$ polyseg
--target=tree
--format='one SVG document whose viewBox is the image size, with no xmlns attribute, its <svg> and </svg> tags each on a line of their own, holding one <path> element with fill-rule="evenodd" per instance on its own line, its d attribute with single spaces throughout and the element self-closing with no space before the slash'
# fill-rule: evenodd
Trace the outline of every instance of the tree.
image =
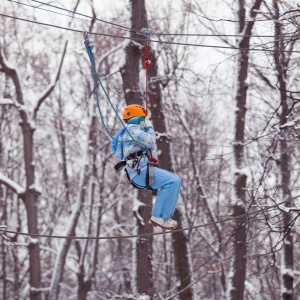
<svg viewBox="0 0 300 300">
<path fill-rule="evenodd" d="M 248 88 L 247 81 L 249 57 L 250 40 L 257 13 L 263 0 L 256 0 L 251 7 L 250 14 L 251 21 L 246 22 L 246 8 L 244 0 L 237 0 L 238 8 L 237 14 L 238 18 L 238 33 L 243 35 L 238 43 L 237 72 L 235 101 L 236 105 L 235 114 L 235 123 L 234 130 L 235 134 L 233 150 L 234 193 L 232 197 L 232 202 L 233 216 L 236 218 L 234 222 L 234 233 L 232 239 L 232 246 L 233 250 L 231 270 L 229 278 L 227 295 L 228 299 L 243 299 L 246 274 L 247 259 L 246 261 L 247 245 L 246 237 L 247 235 L 246 200 L 246 184 L 247 176 L 243 170 L 246 165 L 244 154 L 244 139 L 245 133 L 246 111 L 247 92 Z"/>
<path fill-rule="evenodd" d="M 132 23 L 124 6 L 108 18 L 112 4 L 107 11 L 94 1 L 83 10 L 94 18 L 87 24 L 73 12 L 71 21 L 66 15 L 54 16 L 49 10 L 43 12 L 49 23 L 56 25 L 68 24 L 70 29 L 86 29 L 98 34 L 89 34 L 98 73 L 111 99 L 114 110 L 99 88 L 100 108 L 106 128 L 98 120 L 93 99 L 93 83 L 88 59 L 82 43 L 82 34 L 26 22 L 1 16 L 0 117 L 0 225 L 6 224 L 8 231 L 0 235 L 0 291 L 2 298 L 120 299 L 130 298 L 225 299 L 227 290 L 228 299 L 295 298 L 300 288 L 297 284 L 297 262 L 300 257 L 296 244 L 299 239 L 298 221 L 299 187 L 299 85 L 297 49 L 299 36 L 297 10 L 287 3 L 273 0 L 269 3 L 252 0 L 237 2 L 239 19 L 233 20 L 230 1 L 185 1 L 150 2 L 134 0 L 130 2 Z M 139 191 L 130 186 L 126 177 L 114 172 L 113 166 L 116 162 L 110 150 L 110 140 L 106 130 L 113 134 L 121 124 L 114 111 L 121 112 L 125 103 L 144 103 L 145 70 L 143 66 L 146 38 L 138 31 L 149 24 L 154 33 L 150 38 L 149 103 L 150 116 L 158 137 L 159 166 L 176 172 L 182 179 L 183 185 L 176 218 L 184 231 L 144 238 L 129 237 L 139 233 L 153 233 L 152 228 L 147 225 L 152 205 L 150 191 Z M 41 7 L 24 6 L 20 3 L 6 2 L 7 15 L 16 16 L 21 8 L 26 18 L 40 20 Z M 68 49 L 54 89 L 39 106 L 38 101 L 46 93 L 48 85 L 55 80 L 61 61 L 63 38 L 68 35 Z M 39 248 L 39 270 L 32 265 L 34 251 L 29 247 Z M 28 284 L 33 269 L 41 275 L 34 278 L 36 286 Z M 27 178 L 34 176 L 35 186 L 27 186 Z M 75 0 L 75 10 L 83 11 L 80 0 Z M 20 91 L 23 96 L 24 106 L 18 102 Z M 133 40 L 119 38 L 130 33 Z M 42 236 L 26 237 L 34 231 Z M 29 198 L 31 188 L 38 194 Z M 102 18 L 113 23 L 102 25 Z M 240 32 L 233 33 L 236 23 Z M 14 84 L 19 77 L 20 89 Z M 30 159 L 34 161 L 34 166 L 29 166 Z M 70 237 L 57 239 L 56 235 Z M 110 36 L 97 36 L 103 33 Z"/>
<path fill-rule="evenodd" d="M 149 71 L 149 77 L 150 81 L 149 88 L 149 97 L 151 100 L 149 104 L 149 108 L 151 112 L 151 117 L 154 127 L 160 135 L 157 141 L 157 147 L 159 150 L 158 160 L 161 168 L 172 170 L 170 142 L 167 133 L 166 123 L 164 117 L 160 81 L 152 80 L 150 78 L 157 78 L 158 74 L 158 66 L 156 57 L 154 51 L 150 50 L 149 57 L 151 64 Z M 142 52 L 143 46 L 132 41 L 126 48 L 126 63 L 122 71 L 126 103 L 130 104 L 138 102 L 143 98 L 139 85 L 140 81 L 139 72 L 142 60 Z M 179 232 L 172 235 L 175 260 L 175 267 L 177 279 L 181 284 L 178 288 L 180 299 L 192 299 L 191 280 L 190 268 L 188 256 L 188 241 L 184 232 Z M 147 269 L 146 271 L 144 259 L 152 258 L 152 237 L 147 241 L 142 243 L 143 248 L 139 248 L 139 243 L 137 249 L 138 256 L 137 259 L 137 277 L 144 281 L 138 281 L 138 288 L 139 292 L 151 291 L 149 295 L 153 296 L 152 269 L 151 261 L 146 262 Z M 145 1 L 137 1 L 131 0 L 132 10 L 132 29 L 135 30 L 143 28 L 148 28 L 145 4 Z M 150 210 L 144 207 L 151 207 L 152 203 L 151 199 L 140 192 L 139 194 L 145 206 L 141 206 L 140 213 L 144 221 L 150 219 Z M 153 229 L 146 231 L 145 224 L 140 224 L 138 231 L 139 233 L 152 232 Z M 180 211 L 176 210 L 175 217 L 178 221 L 179 225 L 183 224 L 181 220 L 182 217 Z M 140 35 L 132 32 L 131 37 L 140 39 Z M 139 249 L 144 249 L 144 251 L 139 251 Z"/>
<path fill-rule="evenodd" d="M 167 133 L 167 127 L 165 119 L 161 89 L 161 82 L 158 80 L 151 80 L 151 78 L 158 78 L 158 64 L 155 56 L 155 52 L 151 51 L 149 57 L 151 61 L 151 67 L 149 71 L 150 82 L 149 95 L 152 105 L 150 106 L 151 112 L 151 117 L 155 128 L 159 134 L 159 138 L 157 140 L 157 147 L 159 151 L 158 159 L 160 167 L 164 169 L 173 171 L 175 169 L 172 160 L 172 150 L 169 136 Z M 180 284 L 178 286 L 179 299 L 193 299 L 193 292 L 191 284 L 192 280 L 191 268 L 189 258 L 189 241 L 185 231 L 180 231 L 172 234 L 172 243 L 174 256 L 175 272 L 177 280 Z M 182 228 L 184 223 L 182 212 L 177 208 L 174 214 L 174 219 L 178 221 L 179 228 Z"/>
<path fill-rule="evenodd" d="M 126 55 L 126 61 L 121 71 L 123 82 L 123 86 L 125 98 L 127 105 L 138 103 L 143 104 L 143 95 L 140 89 L 140 77 L 139 77 L 142 58 L 142 52 L 143 46 L 140 42 L 141 36 L 138 31 L 143 28 L 147 28 L 147 18 L 146 14 L 145 1 L 131 0 L 131 21 L 132 27 L 131 38 L 134 39 L 125 47 Z M 137 291 L 141 294 L 149 295 L 152 299 L 154 293 L 152 275 L 152 243 L 153 239 L 150 235 L 149 237 L 141 238 L 137 239 L 136 250 L 136 271 Z M 150 220 L 152 201 L 148 191 L 138 190 L 138 197 L 142 204 L 138 210 L 138 215 L 136 215 L 137 229 L 137 234 L 152 233 L 153 229 L 147 225 L 147 220 Z M 138 41 L 133 40 L 138 39 Z"/>
<path fill-rule="evenodd" d="M 26 208 L 28 228 L 28 232 L 34 234 L 38 234 L 38 208 L 37 204 L 39 195 L 34 166 L 34 135 L 35 129 L 34 124 L 40 107 L 43 103 L 50 95 L 54 89 L 59 79 L 60 74 L 67 47 L 67 42 L 66 42 L 61 56 L 57 71 L 51 83 L 44 91 L 40 97 L 36 101 L 32 111 L 29 110 L 26 106 L 26 96 L 23 91 L 21 79 L 16 68 L 8 61 L 4 54 L 3 45 L 0 50 L 0 71 L 6 74 L 13 83 L 15 91 L 15 99 L 13 99 L 14 106 L 19 110 L 19 114 L 21 121 L 21 126 L 23 138 L 24 152 L 24 161 L 25 185 L 21 192 L 16 188 L 16 184 L 3 176 L 1 182 L 14 190 L 23 201 Z M 39 289 L 41 286 L 41 270 L 39 249 L 39 245 L 33 238 L 28 247 L 30 259 L 29 263 L 30 277 L 30 282 L 31 290 L 30 294 L 31 299 L 41 299 L 41 293 Z"/>
<path fill-rule="evenodd" d="M 291 177 L 292 173 L 291 168 L 292 161 L 291 156 L 292 151 L 289 142 L 290 137 L 289 132 L 285 126 L 292 110 L 289 104 L 287 90 L 288 73 L 287 73 L 291 55 L 284 52 L 286 48 L 283 31 L 283 26 L 280 17 L 279 1 L 275 0 L 273 1 L 275 21 L 274 56 L 279 93 L 279 100 L 281 108 L 281 113 L 279 114 L 280 130 L 281 128 L 280 136 L 278 140 L 280 156 L 279 155 L 278 166 L 280 172 L 279 181 L 279 186 L 281 190 L 281 201 L 285 203 L 286 211 L 282 211 L 283 233 L 283 246 L 281 254 L 281 282 L 282 286 L 281 293 L 281 298 L 285 300 L 293 299 L 294 294 L 293 285 L 294 279 L 293 274 L 294 266 L 294 246 L 292 228 L 294 221 L 289 209 L 293 205 L 291 187 Z M 289 51 L 293 49 L 295 42 L 293 38 L 288 44 Z"/>
<path fill-rule="evenodd" d="M 92 141 L 93 137 L 93 130 L 95 126 L 95 119 L 91 113 L 90 123 L 88 130 L 86 146 L 86 152 L 83 156 L 86 158 L 83 162 L 79 185 L 80 189 L 77 200 L 73 208 L 69 223 L 67 230 L 66 236 L 74 236 L 77 224 L 82 208 L 82 206 L 86 197 L 86 193 L 88 185 L 89 173 L 89 160 L 91 155 L 89 153 L 90 149 L 90 145 Z M 63 276 L 64 268 L 68 251 L 72 241 L 71 239 L 66 238 L 61 244 L 56 260 L 55 269 L 52 275 L 52 280 L 50 288 L 49 297 L 47 298 L 55 300 L 59 297 L 59 286 Z"/>
</svg>

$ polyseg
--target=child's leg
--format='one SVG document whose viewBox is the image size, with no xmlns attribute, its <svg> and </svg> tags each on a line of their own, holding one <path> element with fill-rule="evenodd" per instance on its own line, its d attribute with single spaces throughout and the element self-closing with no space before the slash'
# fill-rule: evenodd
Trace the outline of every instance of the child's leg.
<svg viewBox="0 0 300 300">
<path fill-rule="evenodd" d="M 160 190 L 157 197 L 153 207 L 152 214 L 153 216 L 165 219 L 166 220 L 173 216 L 176 206 L 179 195 L 181 185 L 181 181 L 180 177 L 175 174 L 160 168 L 154 168 L 154 184 L 152 187 Z M 134 177 L 133 181 L 139 185 L 145 185 L 146 171 L 145 171 L 140 174 Z"/>
</svg>

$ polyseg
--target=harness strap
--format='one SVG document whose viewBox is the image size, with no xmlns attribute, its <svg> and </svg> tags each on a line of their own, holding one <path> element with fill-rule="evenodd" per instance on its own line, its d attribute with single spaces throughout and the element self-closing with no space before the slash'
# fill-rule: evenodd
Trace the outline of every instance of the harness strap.
<svg viewBox="0 0 300 300">
<path fill-rule="evenodd" d="M 147 165 L 146 182 L 146 184 L 147 188 L 152 187 L 150 186 L 154 185 L 154 165 L 153 163 L 149 161 Z"/>
<path fill-rule="evenodd" d="M 152 161 L 148 161 L 147 167 L 146 180 L 146 185 L 147 189 L 153 190 L 152 191 L 152 195 L 157 197 L 158 191 L 159 190 L 151 188 L 153 187 L 151 186 L 154 185 L 154 169 L 155 165 Z"/>
<path fill-rule="evenodd" d="M 137 151 L 139 152 L 132 153 L 128 155 L 127 159 L 133 159 L 144 154 L 144 151 Z"/>
<path fill-rule="evenodd" d="M 118 172 L 120 172 L 126 165 L 126 161 L 121 161 L 117 163 L 114 167 L 114 169 Z"/>
<path fill-rule="evenodd" d="M 131 180 L 128 173 L 126 167 L 125 170 L 126 174 L 129 181 L 135 188 L 141 189 L 145 189 L 145 188 L 152 191 L 152 195 L 155 196 L 157 196 L 158 192 L 158 190 L 151 187 L 154 183 L 154 166 L 156 166 L 152 163 L 154 162 L 148 161 L 147 168 L 146 176 L 146 180 L 145 185 L 147 186 L 142 186 L 138 185 Z M 114 167 L 114 169 L 118 172 L 120 172 L 126 165 L 126 161 L 119 161 Z"/>
</svg>

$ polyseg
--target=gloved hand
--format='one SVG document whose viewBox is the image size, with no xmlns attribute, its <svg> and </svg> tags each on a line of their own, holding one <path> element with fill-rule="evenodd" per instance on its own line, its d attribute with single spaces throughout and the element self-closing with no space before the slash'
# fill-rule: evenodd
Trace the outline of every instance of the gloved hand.
<svg viewBox="0 0 300 300">
<path fill-rule="evenodd" d="M 149 125 L 151 126 L 147 126 L 145 131 L 148 132 L 150 130 L 154 130 L 153 127 L 154 126 Z"/>
<path fill-rule="evenodd" d="M 154 164 L 156 165 L 158 161 L 156 158 L 152 157 L 151 159 Z"/>
</svg>

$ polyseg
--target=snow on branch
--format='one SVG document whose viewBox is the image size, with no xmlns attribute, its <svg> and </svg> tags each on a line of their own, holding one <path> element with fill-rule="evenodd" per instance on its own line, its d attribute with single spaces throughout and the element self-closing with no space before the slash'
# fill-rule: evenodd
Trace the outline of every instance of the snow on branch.
<svg viewBox="0 0 300 300">
<path fill-rule="evenodd" d="M 30 286 L 30 291 L 33 292 L 49 292 L 50 291 L 50 287 L 39 288 L 31 287 Z"/>
<path fill-rule="evenodd" d="M 244 28 L 243 32 L 244 36 L 243 39 L 249 39 L 251 36 L 252 31 L 255 21 L 257 15 L 260 11 L 260 6 L 262 2 L 262 0 L 255 0 L 255 1 L 250 11 L 250 18 L 247 24 Z"/>
<path fill-rule="evenodd" d="M 145 225 L 145 223 L 142 217 L 139 213 L 139 209 L 141 206 L 145 206 L 145 204 L 136 199 L 134 199 L 133 210 L 136 215 L 137 219 L 141 222 L 142 225 Z"/>
<path fill-rule="evenodd" d="M 12 105 L 18 109 L 20 112 L 20 110 L 24 110 L 22 104 L 20 104 L 12 99 L 6 98 L 0 98 L 0 105 Z"/>
<path fill-rule="evenodd" d="M 297 122 L 300 122 L 300 117 L 299 117 L 295 119 L 280 126 L 280 129 L 283 129 L 287 127 L 291 127 L 295 126 Z"/>
<path fill-rule="evenodd" d="M 283 205 L 279 205 L 278 208 L 283 211 L 287 213 L 294 212 L 298 212 L 300 211 L 300 207 L 288 207 Z"/>
<path fill-rule="evenodd" d="M 3 52 L 1 48 L 0 49 L 0 66 L 3 68 L 0 68 L 0 71 L 3 72 L 12 79 L 13 82 L 16 90 L 16 98 L 19 104 L 24 105 L 23 96 L 21 85 L 19 78 L 18 71 L 17 73 L 17 68 L 10 63 L 5 57 Z"/>
<path fill-rule="evenodd" d="M 1 183 L 5 185 L 9 188 L 10 188 L 17 194 L 21 197 L 23 196 L 25 192 L 25 188 L 24 188 L 14 181 L 10 179 L 2 173 L 0 171 L 0 183 Z"/>
<path fill-rule="evenodd" d="M 60 61 L 60 63 L 55 76 L 49 85 L 42 94 L 38 100 L 36 105 L 34 109 L 33 118 L 35 121 L 37 113 L 41 105 L 50 94 L 51 94 L 55 87 L 59 79 L 62 67 L 66 52 L 68 43 L 66 40 L 64 48 Z"/>
<path fill-rule="evenodd" d="M 14 105 L 14 104 L 13 100 L 6 98 L 0 98 L 0 105 Z"/>
</svg>

